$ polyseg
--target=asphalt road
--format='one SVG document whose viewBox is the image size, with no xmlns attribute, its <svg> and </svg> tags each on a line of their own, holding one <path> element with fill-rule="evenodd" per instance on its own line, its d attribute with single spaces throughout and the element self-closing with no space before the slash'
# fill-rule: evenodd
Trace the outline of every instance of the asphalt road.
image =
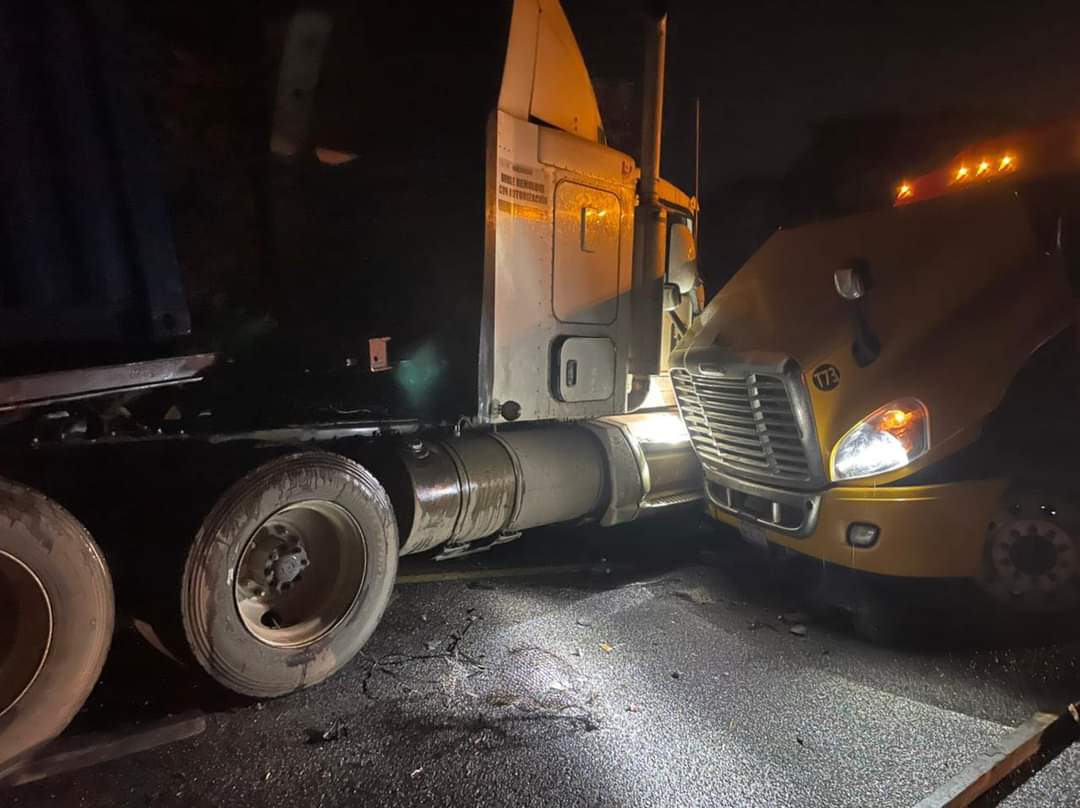
<svg viewBox="0 0 1080 808">
<path fill-rule="evenodd" d="M 858 629 L 885 625 L 878 602 L 875 621 L 824 605 L 812 565 L 771 560 L 694 519 L 683 523 L 647 522 L 622 529 L 543 530 L 480 557 L 438 564 L 427 558 L 408 560 L 385 621 L 362 656 L 324 685 L 273 702 L 251 703 L 224 696 L 195 672 L 163 659 L 126 623 L 101 683 L 71 733 L 115 732 L 190 710 L 207 714 L 207 730 L 193 739 L 0 793 L 5 806 L 234 806 L 383 805 L 522 806 L 791 805 L 910 806 L 1038 709 L 1058 709 L 1080 696 L 1080 643 L 1068 623 L 1018 630 L 972 630 L 980 616 L 947 614 L 868 641 Z M 1074 745 L 1028 780 L 998 792 L 994 802 L 1011 806 L 1080 806 L 1080 753 Z M 907 615 L 913 604 L 896 600 L 891 606 Z"/>
</svg>

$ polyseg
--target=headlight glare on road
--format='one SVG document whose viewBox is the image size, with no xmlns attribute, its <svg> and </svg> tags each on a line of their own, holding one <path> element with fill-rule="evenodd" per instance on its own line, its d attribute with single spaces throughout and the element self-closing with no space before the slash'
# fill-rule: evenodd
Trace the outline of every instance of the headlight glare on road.
<svg viewBox="0 0 1080 808">
<path fill-rule="evenodd" d="M 913 398 L 903 398 L 884 405 L 860 421 L 838 441 L 832 455 L 832 476 L 835 481 L 866 477 L 902 468 L 926 453 L 930 445 L 928 410 L 922 402 Z"/>
</svg>

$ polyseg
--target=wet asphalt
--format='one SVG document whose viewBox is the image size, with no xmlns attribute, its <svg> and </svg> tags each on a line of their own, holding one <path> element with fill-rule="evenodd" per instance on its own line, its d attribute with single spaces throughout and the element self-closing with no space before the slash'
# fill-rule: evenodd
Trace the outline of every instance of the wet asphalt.
<svg viewBox="0 0 1080 808">
<path fill-rule="evenodd" d="M 4 806 L 505 806 L 871 806 L 910 806 L 1037 710 L 1058 710 L 1080 697 L 1080 645 L 1073 621 L 1027 628 L 972 629 L 981 616 L 946 613 L 883 633 L 879 600 L 875 621 L 862 620 L 858 604 L 822 598 L 814 564 L 769 558 L 694 516 L 678 522 L 647 522 L 611 529 L 580 528 L 537 531 L 489 553 L 453 562 L 408 558 L 386 618 L 364 653 L 328 683 L 278 700 L 254 703 L 224 695 L 197 672 L 157 654 L 127 620 L 122 622 L 104 677 L 68 736 L 123 732 L 172 715 L 205 714 L 208 728 L 199 737 L 0 793 Z M 1074 744 L 1027 780 L 998 791 L 993 804 L 1016 806 L 1080 806 L 1080 753 Z M 891 603 L 900 615 L 911 614 L 912 603 Z"/>
</svg>

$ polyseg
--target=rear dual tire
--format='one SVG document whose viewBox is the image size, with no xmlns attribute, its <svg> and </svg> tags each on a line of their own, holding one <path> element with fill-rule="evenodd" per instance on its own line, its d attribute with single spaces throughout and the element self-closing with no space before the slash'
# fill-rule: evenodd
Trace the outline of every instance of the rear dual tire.
<svg viewBox="0 0 1080 808">
<path fill-rule="evenodd" d="M 207 516 L 190 549 L 183 574 L 181 607 L 184 631 L 193 656 L 210 676 L 229 690 L 259 699 L 280 696 L 319 683 L 339 670 L 360 651 L 378 624 L 389 601 L 397 569 L 398 537 L 394 512 L 384 489 L 370 473 L 348 458 L 325 452 L 307 452 L 278 458 L 258 468 L 233 485 Z"/>
<path fill-rule="evenodd" d="M 114 623 L 114 598 L 111 577 L 101 552 L 85 528 L 70 513 L 40 492 L 0 479 L 0 662 L 0 780 L 8 764 L 57 736 L 79 711 L 100 676 L 112 639 Z"/>
</svg>

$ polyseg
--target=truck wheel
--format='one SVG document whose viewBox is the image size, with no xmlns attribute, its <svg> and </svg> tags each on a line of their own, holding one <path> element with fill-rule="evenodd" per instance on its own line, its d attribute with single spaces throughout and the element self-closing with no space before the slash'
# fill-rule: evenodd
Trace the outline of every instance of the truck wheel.
<svg viewBox="0 0 1080 808">
<path fill-rule="evenodd" d="M 1074 609 L 1080 601 L 1080 508 L 1075 497 L 1029 485 L 1015 485 L 1006 492 L 989 526 L 982 568 L 978 581 L 985 591 L 999 603 L 1017 611 L 1047 614 Z"/>
<path fill-rule="evenodd" d="M 349 459 L 326 452 L 307 452 L 278 458 L 254 470 L 230 488 L 206 518 L 188 554 L 183 577 L 181 610 L 185 634 L 194 656 L 211 677 L 231 691 L 259 698 L 280 696 L 320 682 L 339 670 L 362 648 L 378 624 L 391 595 L 397 568 L 398 537 L 394 512 L 384 489 L 368 471 Z"/>
<path fill-rule="evenodd" d="M 0 479 L 0 624 L 0 771 L 11 759 L 57 736 L 78 712 L 98 679 L 111 642 L 114 623 L 114 597 L 110 576 L 102 554 L 85 528 L 62 507 L 37 491 Z"/>
</svg>

